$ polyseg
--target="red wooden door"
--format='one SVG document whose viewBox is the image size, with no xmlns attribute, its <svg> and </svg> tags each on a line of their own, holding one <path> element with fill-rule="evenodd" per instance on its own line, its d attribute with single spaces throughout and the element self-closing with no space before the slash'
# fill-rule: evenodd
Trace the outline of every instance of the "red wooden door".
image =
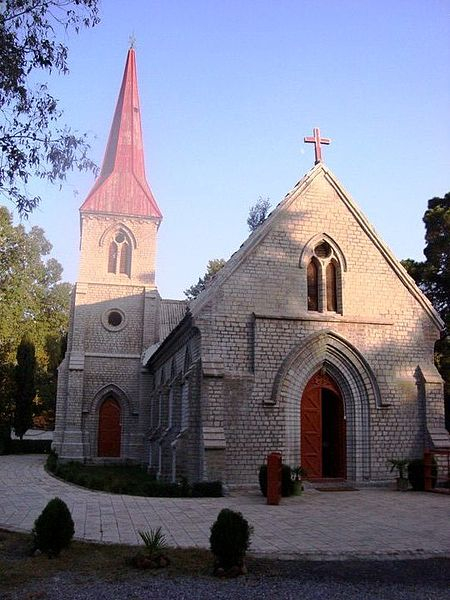
<svg viewBox="0 0 450 600">
<path fill-rule="evenodd" d="M 303 394 L 301 404 L 301 464 L 306 470 L 308 478 L 320 478 L 322 475 L 322 424 L 321 401 L 321 389 L 310 382 L 307 386 Z"/>
<path fill-rule="evenodd" d="M 107 398 L 102 404 L 99 413 L 98 448 L 98 457 L 120 457 L 121 443 L 121 410 L 117 401 L 112 398 Z"/>
<path fill-rule="evenodd" d="M 333 379 L 325 373 L 320 371 L 311 378 L 306 387 L 301 400 L 301 465 L 306 469 L 308 478 L 337 477 L 344 477 L 346 469 L 345 462 L 345 425 L 343 403 L 340 391 Z M 331 416 L 328 410 L 324 421 L 324 402 L 333 402 L 333 409 Z"/>
</svg>

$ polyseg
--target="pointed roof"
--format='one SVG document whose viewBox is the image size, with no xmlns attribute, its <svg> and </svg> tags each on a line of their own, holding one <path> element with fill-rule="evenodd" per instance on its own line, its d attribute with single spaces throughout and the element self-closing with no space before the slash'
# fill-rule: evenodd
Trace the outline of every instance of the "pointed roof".
<svg viewBox="0 0 450 600">
<path fill-rule="evenodd" d="M 122 82 L 101 171 L 91 191 L 80 209 L 81 212 L 96 212 L 134 216 L 150 217 L 161 219 L 162 215 L 146 180 L 137 77 L 135 52 L 134 48 L 129 48 Z"/>
<path fill-rule="evenodd" d="M 275 220 L 279 219 L 283 211 L 300 195 L 304 193 L 318 175 L 323 174 L 326 179 L 335 190 L 343 203 L 354 217 L 365 233 L 382 255 L 405 287 L 419 303 L 439 330 L 444 329 L 444 324 L 439 314 L 428 299 L 418 287 L 412 278 L 375 231 L 362 212 L 334 175 L 322 162 L 318 162 L 294 187 L 275 208 L 268 216 L 266 220 L 254 231 L 250 235 L 213 278 L 208 286 L 194 299 L 189 302 L 190 311 L 194 317 L 210 302 L 222 285 L 239 267 L 246 258 L 264 239 L 270 232 Z"/>
</svg>

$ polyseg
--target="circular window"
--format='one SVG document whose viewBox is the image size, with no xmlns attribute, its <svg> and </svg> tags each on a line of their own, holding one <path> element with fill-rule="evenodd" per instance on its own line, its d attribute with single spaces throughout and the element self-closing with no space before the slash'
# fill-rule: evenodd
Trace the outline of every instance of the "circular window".
<svg viewBox="0 0 450 600">
<path fill-rule="evenodd" d="M 328 258 L 331 254 L 332 251 L 330 245 L 326 242 L 322 242 L 322 243 L 315 247 L 314 251 L 315 255 L 319 258 Z"/>
<path fill-rule="evenodd" d="M 110 331 L 118 331 L 122 329 L 126 324 L 126 318 L 124 313 L 121 309 L 113 308 L 115 309 L 110 309 L 104 312 L 101 319 L 104 327 Z"/>
<path fill-rule="evenodd" d="M 117 327 L 122 323 L 123 319 L 121 314 L 117 311 L 111 311 L 108 315 L 108 323 L 110 326 Z"/>
<path fill-rule="evenodd" d="M 123 243 L 125 240 L 125 236 L 123 232 L 118 232 L 115 237 L 115 241 L 118 243 Z"/>
</svg>

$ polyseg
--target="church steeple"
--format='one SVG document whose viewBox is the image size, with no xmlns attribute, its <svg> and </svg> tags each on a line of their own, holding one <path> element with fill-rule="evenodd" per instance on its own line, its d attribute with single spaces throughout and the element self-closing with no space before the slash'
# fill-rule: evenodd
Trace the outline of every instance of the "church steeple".
<svg viewBox="0 0 450 600">
<path fill-rule="evenodd" d="M 159 221 L 163 218 L 161 213 L 146 180 L 137 77 L 135 51 L 132 46 L 128 52 L 122 83 L 100 174 L 88 196 L 80 209 L 81 213 L 86 212 L 130 216 L 151 217 Z"/>
</svg>

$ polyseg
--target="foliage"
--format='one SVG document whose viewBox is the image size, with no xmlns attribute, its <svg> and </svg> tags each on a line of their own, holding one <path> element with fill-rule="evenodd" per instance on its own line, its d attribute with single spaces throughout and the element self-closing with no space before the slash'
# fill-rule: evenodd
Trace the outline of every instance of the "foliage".
<svg viewBox="0 0 450 600">
<path fill-rule="evenodd" d="M 165 535 L 162 532 L 161 527 L 147 531 L 138 531 L 139 535 L 143 541 L 145 545 L 146 551 L 148 555 L 152 556 L 160 554 L 167 546 Z"/>
<path fill-rule="evenodd" d="M 301 481 L 303 477 L 307 477 L 307 470 L 303 467 L 301 465 L 297 465 L 299 466 L 291 467 L 291 479 L 294 481 Z"/>
<path fill-rule="evenodd" d="M 120 466 L 98 466 L 84 465 L 80 462 L 72 461 L 65 463 L 61 463 L 57 460 L 57 456 L 52 451 L 47 460 L 47 470 L 64 480 L 68 481 L 87 488 L 113 493 L 126 494 L 149 497 L 190 497 L 193 493 L 192 489 L 185 479 L 178 483 L 170 483 L 157 480 L 142 467 L 134 465 Z M 199 490 L 202 496 L 217 496 L 217 491 L 223 487 L 220 482 L 210 482 L 210 485 L 200 486 Z"/>
<path fill-rule="evenodd" d="M 408 462 L 408 479 L 414 491 L 424 491 L 425 487 L 425 467 L 423 459 L 415 459 Z M 435 487 L 437 478 L 437 474 L 438 470 L 436 461 L 433 456 L 431 473 L 432 477 L 432 487 Z"/>
<path fill-rule="evenodd" d="M 36 386 L 38 394 L 34 408 L 35 413 L 45 410 L 51 410 L 54 406 L 56 391 L 56 368 L 62 357 L 64 350 L 64 340 L 68 325 L 69 305 L 71 285 L 60 281 L 62 270 L 61 265 L 54 259 L 45 260 L 51 249 L 51 244 L 47 241 L 41 228 L 33 227 L 28 233 L 22 225 L 14 226 L 10 212 L 4 206 L 0 209 L 0 423 L 7 424 L 13 411 L 14 397 L 14 375 L 15 355 L 21 339 L 26 332 L 35 344 L 36 356 Z"/>
<path fill-rule="evenodd" d="M 35 522 L 32 532 L 35 549 L 38 549 L 50 557 L 59 555 L 61 551 L 69 545 L 74 534 L 74 524 L 69 510 L 66 504 L 59 498 L 51 499 Z"/>
<path fill-rule="evenodd" d="M 403 479 L 405 478 L 406 468 L 407 468 L 410 461 L 407 459 L 390 459 L 387 461 L 387 465 L 390 466 L 390 471 L 391 473 L 396 469 L 398 472 L 399 477 Z"/>
<path fill-rule="evenodd" d="M 211 550 L 215 557 L 218 565 L 225 569 L 229 569 L 235 566 L 242 566 L 245 556 L 250 544 L 250 539 L 253 529 L 248 523 L 241 513 L 226 508 L 221 510 L 216 520 L 211 528 L 210 543 Z"/>
<path fill-rule="evenodd" d="M 25 335 L 20 342 L 17 352 L 17 363 L 15 369 L 15 400 L 14 423 L 15 434 L 21 439 L 26 432 L 32 425 L 32 403 L 36 394 L 35 381 L 36 361 L 34 344 L 28 335 Z"/>
<path fill-rule="evenodd" d="M 263 198 L 260 196 L 258 200 L 254 205 L 250 207 L 249 212 L 247 220 L 247 224 L 250 232 L 254 231 L 265 221 L 268 212 L 270 208 L 270 202 L 269 198 Z"/>
<path fill-rule="evenodd" d="M 200 481 L 196 482 L 192 485 L 192 497 L 223 497 L 222 481 Z"/>
<path fill-rule="evenodd" d="M 203 277 L 199 277 L 198 282 L 185 290 L 184 293 L 188 300 L 193 300 L 206 288 L 217 273 L 226 263 L 225 259 L 213 259 L 208 262 L 206 271 Z M 247 222 L 250 231 L 254 231 L 265 219 L 270 206 L 270 202 L 268 198 L 259 197 L 257 203 L 250 208 Z"/>
<path fill-rule="evenodd" d="M 130 563 L 130 546 L 123 544 L 84 542 L 72 540 L 69 552 L 62 553 L 58 559 L 49 561 L 45 555 L 30 556 L 30 535 L 6 530 L 0 530 L 0 595 L 1 599 L 16 597 L 30 600 L 49 596 L 43 591 L 32 592 L 27 590 L 35 589 L 38 581 L 39 589 L 46 589 L 47 584 L 57 582 L 56 587 L 60 598 L 64 598 L 64 593 L 61 589 L 69 572 L 81 587 L 86 586 L 88 581 L 96 581 L 99 585 L 99 589 L 113 581 L 136 583 L 136 570 Z M 209 549 L 194 548 L 167 548 L 166 555 L 171 563 L 167 568 L 167 577 L 174 578 L 182 576 L 195 577 L 206 576 L 210 574 L 212 559 Z M 75 597 L 81 597 L 77 592 L 82 590 L 74 590 Z M 259 569 L 266 569 L 264 562 Z M 146 597 L 153 597 L 149 590 Z M 116 594 L 108 597 L 120 597 Z M 253 557 L 250 562 L 255 563 Z"/>
<path fill-rule="evenodd" d="M 4 455 L 9 453 L 10 449 L 11 439 L 11 432 L 9 423 L 2 423 L 0 420 L 0 455 Z"/>
<path fill-rule="evenodd" d="M 403 265 L 438 311 L 445 324 L 447 335 L 442 337 L 435 345 L 435 361 L 438 369 L 445 382 L 446 426 L 450 430 L 450 284 L 450 191 L 443 198 L 435 197 L 428 201 L 428 208 L 425 213 L 423 219 L 426 231 L 425 236 L 426 245 L 424 251 L 425 261 L 419 262 L 409 259 L 402 261 Z"/>
<path fill-rule="evenodd" d="M 2 151 L 2 160 L 0 166 L 0 192 L 9 200 L 13 200 L 21 214 L 25 215 L 34 209 L 40 201 L 40 197 L 28 193 L 27 184 L 32 175 L 52 182 L 64 180 L 67 172 L 75 167 L 81 170 L 96 170 L 96 165 L 86 156 L 89 149 L 86 134 L 80 134 L 61 124 L 62 112 L 58 105 L 58 100 L 49 92 L 47 83 L 37 81 L 39 73 L 64 75 L 68 73 L 68 48 L 63 42 L 71 31 L 78 33 L 81 27 L 92 27 L 99 22 L 97 0 L 5 0 L 0 10 L 0 42 L 2 59 L 0 70 L 0 144 Z"/>
<path fill-rule="evenodd" d="M 24 439 L 20 440 L 16 439 L 10 439 L 7 444 L 5 454 L 48 454 L 51 449 L 51 440 L 31 439 Z"/>
<path fill-rule="evenodd" d="M 193 300 L 195 298 L 204 290 L 214 277 L 226 263 L 225 259 L 213 259 L 208 262 L 207 269 L 203 277 L 200 277 L 197 283 L 193 285 L 189 288 L 183 291 L 184 293 L 189 300 Z"/>
<path fill-rule="evenodd" d="M 291 469 L 289 465 L 282 464 L 282 483 L 281 492 L 283 497 L 291 496 L 293 489 L 293 485 Z M 260 489 L 264 497 L 268 496 L 267 495 L 267 465 L 263 464 L 260 468 L 258 477 Z"/>
</svg>

